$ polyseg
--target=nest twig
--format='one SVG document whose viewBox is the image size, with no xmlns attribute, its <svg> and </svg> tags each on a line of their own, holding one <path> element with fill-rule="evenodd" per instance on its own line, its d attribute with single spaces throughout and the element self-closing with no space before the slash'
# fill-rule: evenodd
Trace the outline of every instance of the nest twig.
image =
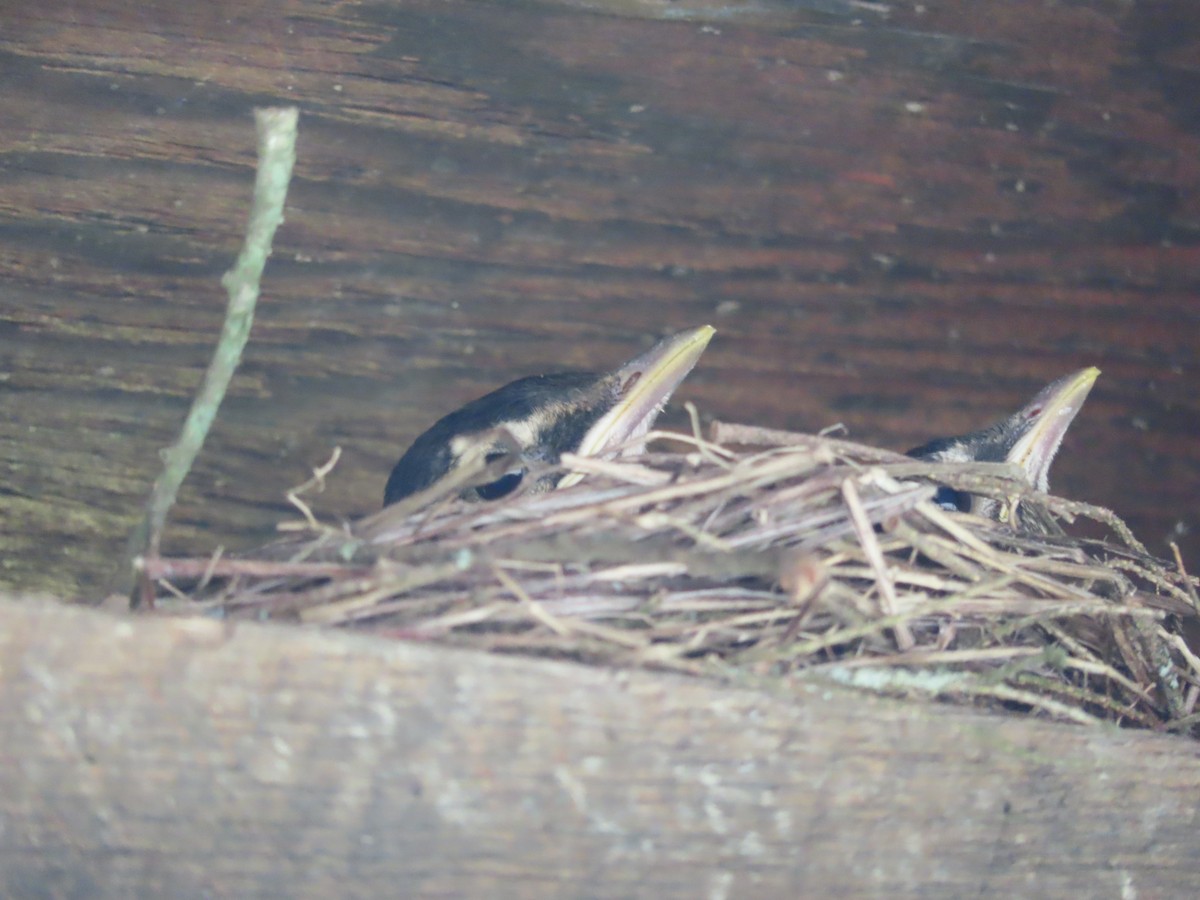
<svg viewBox="0 0 1200 900">
<path fill-rule="evenodd" d="M 288 620 L 508 652 L 743 679 L 828 678 L 880 691 L 984 703 L 1079 722 L 1109 721 L 1200 736 L 1200 655 L 1188 640 L 1200 627 L 1195 578 L 1149 554 L 1112 512 L 1035 493 L 1004 465 L 926 463 L 845 441 L 717 423 L 710 442 L 692 436 L 687 452 L 652 452 L 632 460 L 563 459 L 565 466 L 590 476 L 575 487 L 482 505 L 453 500 L 463 480 L 344 528 L 302 526 L 305 531 L 242 559 L 144 559 L 143 572 L 161 586 L 161 604 L 230 617 Z M 931 501 L 937 483 L 1018 503 L 1027 527 L 1017 530 L 990 520 L 942 510 Z M 1092 518 L 1112 529 L 1112 541 L 1081 540 L 1063 535 L 1059 521 Z"/>
</svg>

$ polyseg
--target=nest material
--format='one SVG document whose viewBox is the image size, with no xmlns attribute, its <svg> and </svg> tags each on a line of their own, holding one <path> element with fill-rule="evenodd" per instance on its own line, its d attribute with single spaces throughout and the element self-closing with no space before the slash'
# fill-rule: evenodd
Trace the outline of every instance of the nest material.
<svg viewBox="0 0 1200 900">
<path fill-rule="evenodd" d="M 843 441 L 716 423 L 710 441 L 684 437 L 691 450 L 613 461 L 565 457 L 564 466 L 589 476 L 577 486 L 484 505 L 451 500 L 465 477 L 343 529 L 322 527 L 307 512 L 303 533 L 243 559 L 147 559 L 142 569 L 159 587 L 158 604 L 231 617 L 289 620 L 509 652 L 751 680 L 825 677 L 879 691 L 983 703 L 1084 723 L 1106 721 L 1200 735 L 1200 660 L 1184 636 L 1200 632 L 1197 579 L 1151 555 L 1116 517 L 1104 509 L 1032 492 L 1012 466 L 927 463 Z M 1000 499 L 1020 528 L 942 509 L 931 502 L 937 483 Z M 1113 534 L 1109 541 L 1071 539 L 1057 524 L 1081 516 L 1101 521 Z"/>
</svg>

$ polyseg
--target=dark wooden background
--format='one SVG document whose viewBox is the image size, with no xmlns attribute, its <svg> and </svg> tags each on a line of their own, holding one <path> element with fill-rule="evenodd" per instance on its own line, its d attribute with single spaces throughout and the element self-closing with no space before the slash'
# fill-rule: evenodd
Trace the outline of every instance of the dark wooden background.
<svg viewBox="0 0 1200 900">
<path fill-rule="evenodd" d="M 281 495 L 340 444 L 346 454 L 320 507 L 330 516 L 374 510 L 390 465 L 408 440 L 449 408 L 523 373 L 617 365 L 662 333 L 710 321 L 720 334 L 679 396 L 722 418 L 811 431 L 841 421 L 854 437 L 896 449 L 984 424 L 1015 408 L 1052 377 L 1094 363 L 1104 374 L 1068 439 L 1051 481 L 1061 493 L 1115 507 L 1157 552 L 1175 537 L 1199 569 L 1200 405 L 1200 12 L 1190 0 L 893 4 L 803 0 L 732 7 L 712 2 L 350 2 L 176 3 L 51 0 L 0 5 L 0 583 L 77 595 L 100 589 L 207 361 L 225 306 L 218 279 L 238 248 L 253 176 L 252 106 L 294 102 L 302 111 L 298 169 L 245 365 L 173 520 L 168 550 L 198 552 L 263 540 L 286 511 Z"/>
</svg>

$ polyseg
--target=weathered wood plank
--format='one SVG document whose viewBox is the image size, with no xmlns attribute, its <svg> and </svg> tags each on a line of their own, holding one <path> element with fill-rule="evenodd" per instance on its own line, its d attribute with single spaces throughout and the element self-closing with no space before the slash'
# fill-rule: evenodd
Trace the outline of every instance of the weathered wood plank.
<svg viewBox="0 0 1200 900">
<path fill-rule="evenodd" d="M 118 617 L 95 611 L 4 599 L 0 612 L 0 892 L 5 896 L 418 896 L 741 897 L 1188 896 L 1194 892 L 1200 762 L 1194 742 L 1106 729 L 1085 729 L 870 698 L 829 686 L 800 682 L 761 689 L 470 653 L 331 632 L 196 620 Z"/>
</svg>

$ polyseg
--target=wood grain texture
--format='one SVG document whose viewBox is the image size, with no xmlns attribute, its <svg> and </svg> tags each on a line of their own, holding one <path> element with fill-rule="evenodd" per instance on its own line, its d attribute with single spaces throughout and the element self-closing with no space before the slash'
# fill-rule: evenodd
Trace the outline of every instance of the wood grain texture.
<svg viewBox="0 0 1200 900">
<path fill-rule="evenodd" d="M 96 611 L 4 598 L 0 614 L 0 892 L 5 896 L 267 896 L 740 897 L 1188 896 L 1194 890 L 1200 762 L 1194 742 L 1106 729 L 1086 729 L 867 697 L 809 681 L 756 689 L 643 673 L 617 673 L 543 661 L 504 658 L 339 633 L 199 620 L 118 617 Z"/>
<path fill-rule="evenodd" d="M 895 449 L 980 426 L 1016 408 L 1052 377 L 1094 363 L 1105 373 L 1069 436 L 1051 481 L 1063 494 L 1115 507 L 1158 553 L 1173 536 L 1197 559 L 1200 284 L 1199 24 L 1187 2 L 1009 2 L 986 9 L 961 0 L 865 5 L 828 0 L 739 6 L 642 2 L 214 2 L 195 10 L 164 2 L 50 0 L 0 11 L 0 485 L 5 584 L 94 597 L 177 428 L 216 335 L 224 301 L 218 281 L 237 248 L 253 177 L 251 107 L 292 101 L 303 111 L 297 174 L 245 365 L 174 518 L 167 549 L 194 552 L 263 540 L 287 509 L 281 496 L 339 443 L 347 452 L 322 506 L 333 517 L 373 511 L 392 461 L 415 434 L 453 406 L 524 373 L 615 366 L 663 333 L 711 320 L 720 334 L 680 394 L 713 416 L 808 430 L 843 421 L 855 437 Z"/>
</svg>

